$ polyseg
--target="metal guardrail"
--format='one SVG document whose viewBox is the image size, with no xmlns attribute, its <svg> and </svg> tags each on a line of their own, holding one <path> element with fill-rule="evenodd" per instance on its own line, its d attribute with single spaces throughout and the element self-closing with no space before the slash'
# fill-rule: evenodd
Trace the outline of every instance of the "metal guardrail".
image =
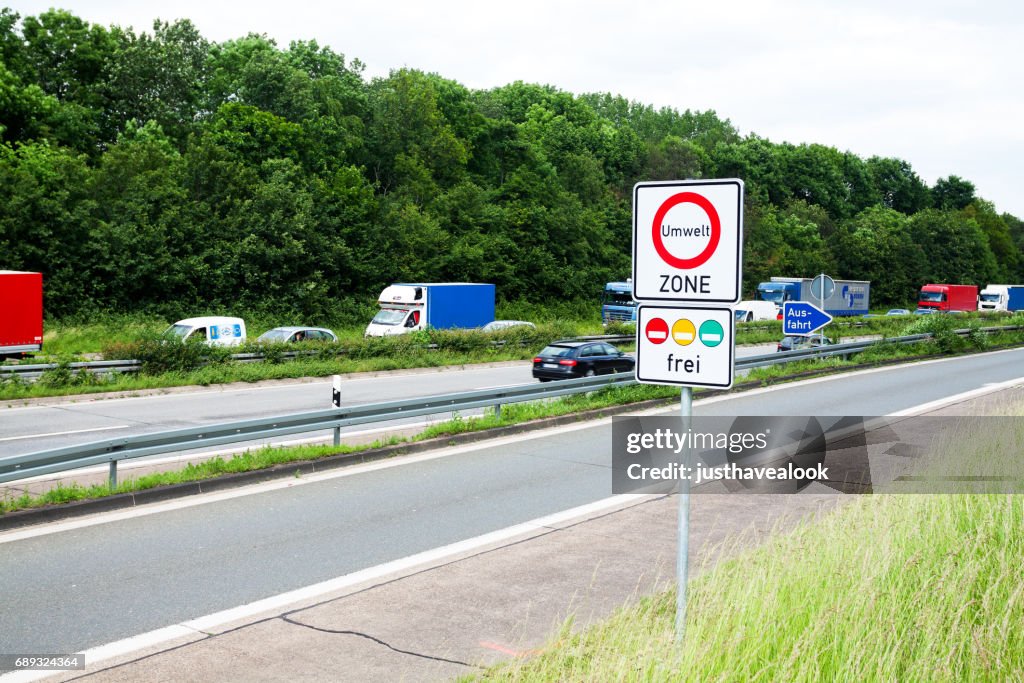
<svg viewBox="0 0 1024 683">
<path fill-rule="evenodd" d="M 174 452 L 317 431 L 336 430 L 347 426 L 390 421 L 405 418 L 494 406 L 498 412 L 501 405 L 583 393 L 611 386 L 628 386 L 637 384 L 634 374 L 630 373 L 564 380 L 552 383 L 526 384 L 500 389 L 489 389 L 331 409 L 115 438 L 62 448 L 36 452 L 0 459 L 0 483 L 105 463 L 109 463 L 111 485 L 116 484 L 117 461 Z M 918 343 L 931 338 L 929 333 L 887 339 L 863 341 L 745 357 L 735 360 L 735 370 L 742 370 L 818 358 L 852 355 L 883 343 L 900 344 Z M 979 329 L 987 333 L 1024 329 L 1024 325 Z M 970 329 L 954 331 L 961 335 L 970 334 Z"/>
<path fill-rule="evenodd" d="M 309 432 L 339 429 L 347 426 L 395 420 L 405 418 L 551 398 L 597 390 L 609 386 L 636 384 L 633 374 L 579 378 L 551 383 L 522 385 L 501 389 L 490 389 L 332 409 L 116 438 L 0 459 L 0 483 L 45 474 L 110 462 L 112 480 L 116 480 L 116 462 L 120 460 Z"/>
</svg>

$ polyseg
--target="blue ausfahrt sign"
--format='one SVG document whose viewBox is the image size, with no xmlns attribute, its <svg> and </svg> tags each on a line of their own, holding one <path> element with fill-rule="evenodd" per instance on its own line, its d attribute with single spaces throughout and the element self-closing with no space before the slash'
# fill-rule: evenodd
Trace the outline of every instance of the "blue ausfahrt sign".
<svg viewBox="0 0 1024 683">
<path fill-rule="evenodd" d="M 812 334 L 832 321 L 833 317 L 812 304 L 800 301 L 802 302 L 784 302 L 783 307 L 783 335 L 808 335 Z"/>
</svg>

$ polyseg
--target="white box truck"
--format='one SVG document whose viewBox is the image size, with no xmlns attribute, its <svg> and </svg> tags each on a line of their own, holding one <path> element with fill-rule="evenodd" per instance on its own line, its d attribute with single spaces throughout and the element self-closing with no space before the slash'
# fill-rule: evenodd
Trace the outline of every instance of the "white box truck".
<svg viewBox="0 0 1024 683">
<path fill-rule="evenodd" d="M 494 320 L 495 306 L 495 288 L 493 284 L 470 283 L 398 283 L 385 288 L 378 299 L 380 309 L 366 329 L 364 336 L 372 337 L 403 334 L 428 328 L 443 329 L 461 328 L 465 329 L 481 327 Z"/>
</svg>

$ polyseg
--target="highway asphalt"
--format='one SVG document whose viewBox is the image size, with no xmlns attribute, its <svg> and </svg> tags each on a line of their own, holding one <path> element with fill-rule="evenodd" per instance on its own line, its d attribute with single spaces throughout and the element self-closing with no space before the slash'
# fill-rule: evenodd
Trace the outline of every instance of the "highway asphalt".
<svg viewBox="0 0 1024 683">
<path fill-rule="evenodd" d="M 35 652 L 74 652 L 233 607 L 608 497 L 611 492 L 611 425 L 603 421 L 459 448 L 444 457 L 391 462 L 389 466 L 235 497 L 32 537 L 0 533 L 0 653 Z M 956 394 L 1020 378 L 1024 350 L 1011 350 L 833 377 L 695 403 L 697 415 L 878 415 L 892 413 Z"/>
<path fill-rule="evenodd" d="M 136 397 L 92 400 L 85 396 L 73 403 L 0 408 L 0 458 L 121 436 L 324 409 L 331 406 L 331 378 L 310 381 L 243 387 L 197 389 L 189 392 Z M 534 382 L 528 361 L 509 365 L 476 367 L 468 366 L 464 369 L 397 371 L 370 376 L 350 375 L 342 384 L 342 405 L 352 405 L 515 385 Z M 774 352 L 774 343 L 737 348 L 737 357 Z M 432 416 L 410 419 L 407 423 L 425 423 Z M 342 431 L 364 431 L 367 426 L 355 426 Z"/>
</svg>

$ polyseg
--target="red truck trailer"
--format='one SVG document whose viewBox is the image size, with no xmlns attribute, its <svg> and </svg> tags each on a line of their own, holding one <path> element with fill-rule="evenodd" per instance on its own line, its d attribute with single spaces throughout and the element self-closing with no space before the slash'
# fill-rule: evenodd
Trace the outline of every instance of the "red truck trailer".
<svg viewBox="0 0 1024 683">
<path fill-rule="evenodd" d="M 919 297 L 918 307 L 922 309 L 931 309 L 944 312 L 957 311 L 976 311 L 978 304 L 978 286 L 970 285 L 936 284 L 926 284 L 921 289 Z"/>
<path fill-rule="evenodd" d="M 7 356 L 19 356 L 24 353 L 40 351 L 42 347 L 43 333 L 43 310 L 42 273 L 0 270 L 0 358 Z"/>
</svg>

